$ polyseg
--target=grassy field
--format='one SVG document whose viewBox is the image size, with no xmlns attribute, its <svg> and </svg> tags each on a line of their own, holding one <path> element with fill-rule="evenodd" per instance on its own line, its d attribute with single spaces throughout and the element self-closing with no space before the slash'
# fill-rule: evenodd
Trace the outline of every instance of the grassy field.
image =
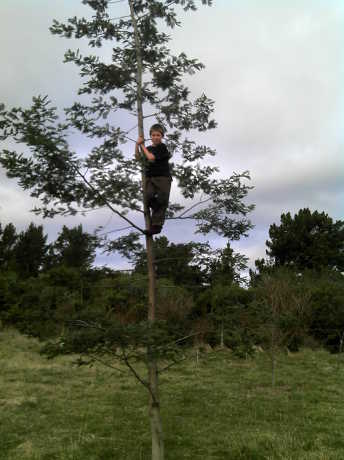
<svg viewBox="0 0 344 460">
<path fill-rule="evenodd" d="M 268 358 L 263 352 L 248 360 L 236 360 L 227 350 L 203 354 L 198 362 L 193 358 L 163 375 L 161 389 L 162 411 L 168 460 L 216 460 L 310 459 L 325 460 L 344 459 L 344 362 L 341 356 L 330 355 L 324 351 L 305 350 L 296 354 L 278 356 L 277 383 L 273 390 L 270 385 L 271 378 Z M 0 336 L 0 460 L 105 460 L 109 459 L 130 460 L 146 460 L 150 458 L 150 440 L 146 391 L 129 376 L 116 374 L 100 366 L 89 368 L 73 366 L 71 357 L 48 361 L 39 355 L 40 344 L 13 331 L 1 331 Z"/>
</svg>

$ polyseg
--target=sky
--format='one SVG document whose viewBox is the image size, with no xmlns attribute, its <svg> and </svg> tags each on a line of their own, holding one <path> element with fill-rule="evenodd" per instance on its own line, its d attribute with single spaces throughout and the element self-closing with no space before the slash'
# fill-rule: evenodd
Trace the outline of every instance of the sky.
<svg viewBox="0 0 344 460">
<path fill-rule="evenodd" d="M 247 237 L 233 243 L 234 250 L 248 256 L 251 268 L 256 258 L 264 257 L 269 227 L 272 223 L 279 224 L 281 213 L 290 212 L 293 216 L 301 207 L 325 212 L 336 221 L 344 219 L 344 62 L 344 3 L 339 0 L 215 0 L 212 7 L 200 7 L 198 11 L 180 15 L 182 26 L 170 32 L 172 39 L 170 46 L 173 52 L 185 51 L 188 56 L 196 57 L 206 65 L 205 70 L 185 80 L 194 96 L 204 93 L 215 101 L 217 129 L 202 135 L 199 140 L 217 150 L 216 161 L 224 178 L 230 176 L 233 172 L 250 171 L 252 189 L 246 200 L 256 206 L 250 217 L 254 227 Z M 50 34 L 49 28 L 54 18 L 63 21 L 72 16 L 87 16 L 91 11 L 78 0 L 1 0 L 0 9 L 0 101 L 8 106 L 29 106 L 32 96 L 46 93 L 58 108 L 67 107 L 75 100 L 80 81 L 76 67 L 71 64 L 63 64 L 63 55 L 67 48 L 85 50 L 85 42 L 66 40 Z M 36 202 L 12 180 L 8 179 L 0 166 L 0 222 L 4 225 L 11 222 L 21 231 L 32 221 L 43 225 L 52 242 L 65 224 L 71 227 L 82 223 L 85 230 L 92 232 L 101 224 L 106 232 L 123 227 L 123 223 L 106 211 L 90 214 L 85 217 L 60 217 L 44 221 L 30 211 Z M 227 242 L 213 233 L 203 238 L 194 235 L 193 227 L 179 221 L 168 221 L 163 230 L 168 239 L 176 243 L 193 240 L 208 241 L 215 247 L 223 247 Z M 96 264 L 126 268 L 127 262 L 114 255 L 110 257 L 98 253 Z M 71 140 L 74 149 L 83 155 L 90 147 L 86 141 L 76 138 Z M 116 15 L 126 14 L 128 8 L 124 2 L 116 6 Z M 172 188 L 172 198 L 176 198 L 177 191 Z"/>
</svg>

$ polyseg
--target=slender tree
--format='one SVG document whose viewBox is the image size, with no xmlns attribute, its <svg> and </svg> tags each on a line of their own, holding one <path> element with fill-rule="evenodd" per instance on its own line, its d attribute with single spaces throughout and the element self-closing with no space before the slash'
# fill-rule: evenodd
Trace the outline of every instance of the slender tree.
<svg viewBox="0 0 344 460">
<path fill-rule="evenodd" d="M 207 159 L 215 155 L 214 150 L 193 140 L 189 134 L 214 128 L 216 124 L 212 117 L 214 103 L 203 94 L 195 98 L 183 83 L 183 77 L 201 70 L 203 66 L 198 60 L 188 58 L 184 52 L 174 56 L 167 45 L 171 37 L 160 28 L 172 28 L 180 25 L 177 16 L 178 10 L 196 10 L 197 0 L 128 0 L 120 4 L 127 7 L 126 14 L 116 17 L 117 2 L 106 0 L 82 0 L 94 12 L 90 19 L 73 17 L 65 23 L 54 22 L 50 32 L 68 38 L 86 38 L 94 52 L 84 57 L 79 51 L 67 50 L 64 61 L 74 63 L 79 67 L 83 82 L 77 102 L 65 109 L 65 119 L 59 122 L 56 110 L 47 97 L 36 96 L 30 109 L 16 108 L 9 110 L 0 105 L 0 120 L 1 140 L 11 139 L 30 148 L 25 154 L 5 149 L 0 155 L 1 164 L 6 168 L 9 177 L 17 178 L 20 185 L 41 201 L 42 206 L 34 210 L 46 217 L 76 213 L 105 206 L 125 221 L 134 231 L 108 246 L 126 251 L 134 246 L 144 231 L 138 217 L 143 217 L 145 230 L 150 227 L 150 212 L 146 205 L 142 163 L 134 160 L 131 144 L 130 150 L 125 148 L 133 129 L 144 137 L 144 125 L 154 119 L 167 128 L 166 143 L 174 156 L 173 173 L 183 204 L 169 203 L 169 218 L 194 222 L 196 232 L 206 234 L 213 231 L 231 241 L 246 235 L 251 226 L 246 216 L 253 208 L 243 202 L 250 187 L 246 183 L 248 172 L 221 179 L 218 167 L 207 164 Z M 152 434 L 152 460 L 161 460 L 165 457 L 159 404 L 157 356 L 152 347 L 152 339 L 146 339 L 147 352 L 148 380 L 144 383 L 150 394 L 150 414 Z M 146 236 L 149 302 L 147 335 L 153 337 L 156 307 L 153 241 L 152 236 Z M 71 130 L 77 130 L 93 140 L 95 145 L 86 156 L 73 151 L 68 143 Z M 111 62 L 102 60 L 98 49 L 103 46 L 112 48 Z M 118 119 L 133 119 L 132 126 L 118 126 Z M 203 5 L 211 5 L 211 0 L 200 0 Z"/>
</svg>

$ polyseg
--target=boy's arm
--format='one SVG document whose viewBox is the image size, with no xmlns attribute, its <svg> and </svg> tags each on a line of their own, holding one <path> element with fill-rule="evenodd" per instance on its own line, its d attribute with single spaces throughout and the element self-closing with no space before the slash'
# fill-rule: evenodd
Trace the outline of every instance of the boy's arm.
<svg viewBox="0 0 344 460">
<path fill-rule="evenodd" d="M 144 139 L 141 137 L 139 137 L 137 142 L 136 143 L 135 152 L 135 156 L 137 160 L 140 158 L 140 149 L 139 149 L 141 146 L 141 151 L 144 154 L 148 161 L 155 161 L 155 156 L 145 147 L 144 143 Z"/>
</svg>

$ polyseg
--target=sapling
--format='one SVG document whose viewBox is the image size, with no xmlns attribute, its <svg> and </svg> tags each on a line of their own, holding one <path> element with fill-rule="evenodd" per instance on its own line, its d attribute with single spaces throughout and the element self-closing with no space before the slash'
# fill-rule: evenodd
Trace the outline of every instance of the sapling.
<svg viewBox="0 0 344 460">
<path fill-rule="evenodd" d="M 250 187 L 245 180 L 250 178 L 247 171 L 223 178 L 218 167 L 208 164 L 207 160 L 215 155 L 214 149 L 197 142 L 191 136 L 217 127 L 213 117 L 214 103 L 204 94 L 194 98 L 183 82 L 183 76 L 194 74 L 205 67 L 196 59 L 188 58 L 184 52 L 174 55 L 167 45 L 170 39 L 166 29 L 180 26 L 177 13 L 197 9 L 197 3 L 210 6 L 212 0 L 126 0 L 120 3 L 107 0 L 83 0 L 82 3 L 93 10 L 90 19 L 73 17 L 65 23 L 54 21 L 50 29 L 53 34 L 66 38 L 87 39 L 92 54 L 82 55 L 79 50 L 67 50 L 64 61 L 73 63 L 79 68 L 83 83 L 79 90 L 76 102 L 64 109 L 64 119 L 59 119 L 57 110 L 46 96 L 35 96 L 31 107 L 7 109 L 0 105 L 0 139 L 17 142 L 24 151 L 4 149 L 0 154 L 0 161 L 8 176 L 17 179 L 20 186 L 42 202 L 34 211 L 39 215 L 52 218 L 57 215 L 74 215 L 99 208 L 108 208 L 132 230 L 125 236 L 107 242 L 107 249 L 130 255 L 140 247 L 140 238 L 144 238 L 146 246 L 148 277 L 148 307 L 147 321 L 139 324 L 122 325 L 104 322 L 101 317 L 96 323 L 81 319 L 74 323 L 76 336 L 68 344 L 69 350 L 80 351 L 102 361 L 105 355 L 124 363 L 149 392 L 152 439 L 152 460 L 164 459 L 164 447 L 158 386 L 159 360 L 174 359 L 179 344 L 189 340 L 175 331 L 172 327 L 156 320 L 156 277 L 154 268 L 153 237 L 148 231 L 151 226 L 151 215 L 145 198 L 143 162 L 134 160 L 134 140 L 139 136 L 145 138 L 146 125 L 155 122 L 163 126 L 167 133 L 165 137 L 169 150 L 173 155 L 173 187 L 178 189 L 179 203 L 170 203 L 167 213 L 168 219 L 176 219 L 194 226 L 195 232 L 203 235 L 214 232 L 228 240 L 237 240 L 252 227 L 246 215 L 254 208 L 244 201 Z M 76 131 L 95 142 L 88 153 L 72 150 L 70 143 L 71 131 Z M 142 377 L 134 366 L 138 360 L 144 361 L 148 370 L 147 378 Z M 103 59 L 99 50 L 111 48 L 111 61 Z M 120 15 L 116 14 L 116 8 L 121 8 Z M 129 127 L 127 119 L 133 120 Z"/>
</svg>

